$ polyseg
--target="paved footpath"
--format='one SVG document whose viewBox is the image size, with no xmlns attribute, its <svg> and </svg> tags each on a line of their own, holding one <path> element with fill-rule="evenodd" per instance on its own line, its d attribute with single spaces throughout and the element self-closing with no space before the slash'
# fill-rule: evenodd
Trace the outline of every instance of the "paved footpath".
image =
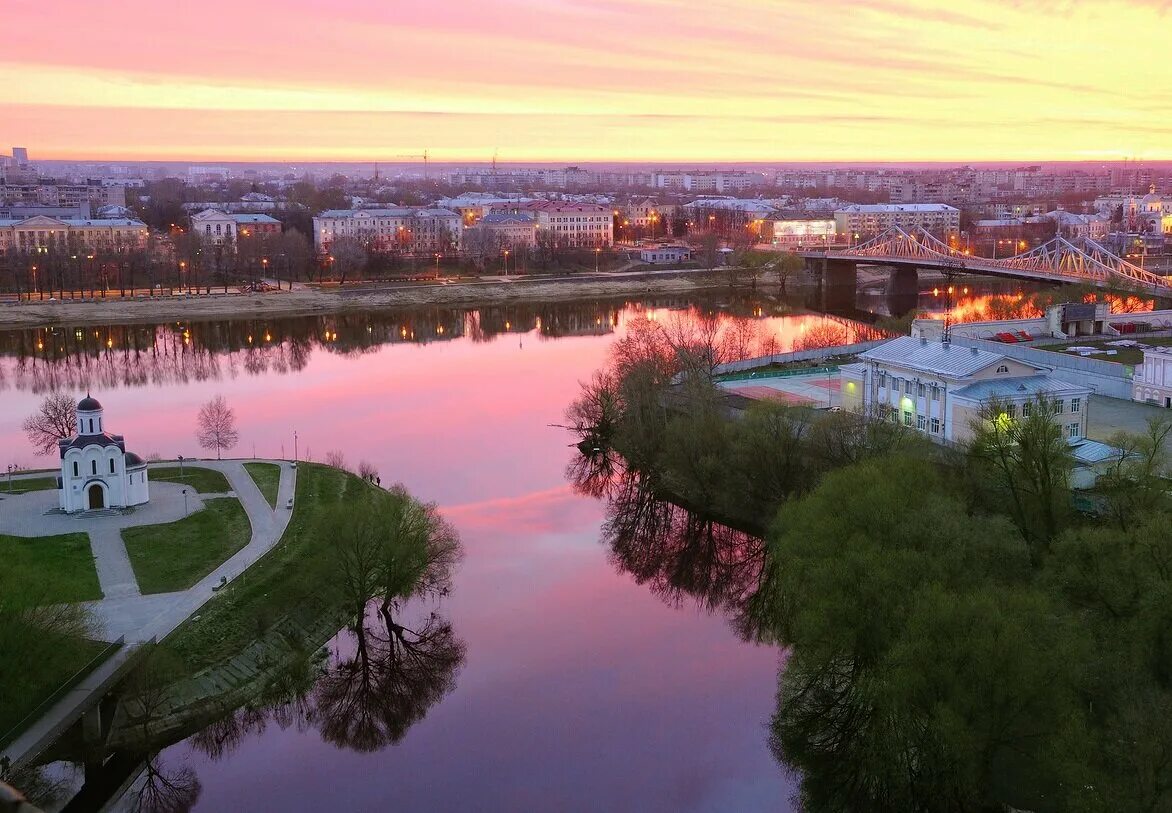
<svg viewBox="0 0 1172 813">
<path fill-rule="evenodd" d="M 0 532 L 29 536 L 89 532 L 104 598 L 88 603 L 107 641 L 124 637 L 126 645 L 79 684 L 0 754 L 17 766 L 33 758 L 79 715 L 82 708 L 113 679 L 137 647 L 152 638 L 159 640 L 182 623 L 214 595 L 213 588 L 224 578 L 231 581 L 265 554 L 281 539 L 293 512 L 285 506 L 295 493 L 296 471 L 287 461 L 197 461 L 191 465 L 222 471 L 248 515 L 252 531 L 249 543 L 190 589 L 172 593 L 142 595 L 138 589 L 120 536 L 123 527 L 175 521 L 184 515 L 182 486 L 171 483 L 150 483 L 151 501 L 130 515 L 77 517 L 43 512 L 57 503 L 56 491 L 14 495 L 0 502 Z M 281 466 L 277 508 L 273 510 L 242 464 L 246 462 L 270 462 Z M 188 487 L 188 507 L 193 511 L 203 508 L 203 500 Z M 204 499 L 225 495 L 203 494 Z"/>
<path fill-rule="evenodd" d="M 213 587 L 218 585 L 223 577 L 230 581 L 254 563 L 277 543 L 287 527 L 292 511 L 284 507 L 294 494 L 296 470 L 284 461 L 213 461 L 201 460 L 191 465 L 222 471 L 247 514 L 251 525 L 251 537 L 247 545 L 186 591 L 143 596 L 134 594 L 107 597 L 88 604 L 110 641 L 124 635 L 129 642 L 162 638 L 185 620 L 214 595 Z M 243 462 L 273 462 L 281 466 L 281 472 L 276 510 L 272 508 L 243 466 Z M 152 502 L 155 487 L 152 483 Z"/>
</svg>

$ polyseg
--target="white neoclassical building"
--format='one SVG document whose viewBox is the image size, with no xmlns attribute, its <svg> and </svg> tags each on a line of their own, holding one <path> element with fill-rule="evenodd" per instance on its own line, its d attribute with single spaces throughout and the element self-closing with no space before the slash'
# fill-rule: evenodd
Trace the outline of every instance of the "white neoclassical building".
<svg viewBox="0 0 1172 813">
<path fill-rule="evenodd" d="M 105 430 L 102 405 L 88 394 L 77 405 L 77 432 L 73 437 L 59 441 L 61 457 L 60 492 L 60 508 L 68 513 L 109 508 L 122 508 L 146 503 L 149 498 L 147 465 L 137 454 L 126 452 L 123 436 L 111 434 Z"/>
<path fill-rule="evenodd" d="M 1143 365 L 1136 368 L 1134 376 L 1134 400 L 1172 409 L 1172 347 L 1150 347 L 1143 350 Z"/>
</svg>

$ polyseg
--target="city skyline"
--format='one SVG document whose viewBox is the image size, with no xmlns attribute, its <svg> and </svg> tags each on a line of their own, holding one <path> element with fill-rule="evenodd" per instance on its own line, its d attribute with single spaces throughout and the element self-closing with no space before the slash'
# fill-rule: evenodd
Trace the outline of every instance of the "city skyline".
<svg viewBox="0 0 1172 813">
<path fill-rule="evenodd" d="M 15 0 L 5 14 L 16 36 L 0 58 L 0 117 L 8 143 L 28 143 L 46 160 L 408 161 L 426 151 L 434 162 L 489 161 L 497 150 L 502 161 L 823 162 L 1172 160 L 1172 68 L 1158 56 L 1171 18 L 1165 2 L 959 2 L 946 9 L 918 0 L 763 5 L 745 0 L 720 0 L 695 9 L 663 0 L 451 3 L 437 16 L 434 6 L 413 2 L 378 8 L 353 0 L 325 5 L 310 0 L 242 6 L 211 0 L 180 20 L 158 5 L 129 0 L 115 14 L 92 4 Z M 69 26 L 44 26 L 45 19 L 69 20 Z"/>
</svg>

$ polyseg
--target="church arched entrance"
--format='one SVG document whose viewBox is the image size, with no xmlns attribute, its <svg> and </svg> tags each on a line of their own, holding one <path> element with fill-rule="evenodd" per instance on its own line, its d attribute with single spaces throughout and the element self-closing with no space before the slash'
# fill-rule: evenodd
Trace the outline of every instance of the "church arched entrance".
<svg viewBox="0 0 1172 813">
<path fill-rule="evenodd" d="M 88 497 L 88 508 L 92 510 L 105 508 L 105 499 L 104 490 L 101 485 L 94 483 L 89 486 L 87 491 Z"/>
</svg>

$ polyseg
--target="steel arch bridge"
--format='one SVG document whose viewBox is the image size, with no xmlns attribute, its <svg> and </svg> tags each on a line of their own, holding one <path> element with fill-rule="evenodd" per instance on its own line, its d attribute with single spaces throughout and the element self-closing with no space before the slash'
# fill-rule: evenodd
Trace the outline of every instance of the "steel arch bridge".
<svg viewBox="0 0 1172 813">
<path fill-rule="evenodd" d="M 1094 240 L 1082 238 L 1075 242 L 1062 237 L 1056 237 L 1032 250 L 1000 259 L 977 257 L 951 247 L 922 228 L 909 231 L 899 227 L 894 227 L 864 243 L 847 249 L 807 250 L 799 253 L 808 260 L 823 259 L 836 262 L 867 263 L 1009 277 L 1053 282 L 1090 284 L 1102 287 L 1121 287 L 1166 296 L 1172 295 L 1172 280 L 1148 271 L 1113 254 Z"/>
</svg>

